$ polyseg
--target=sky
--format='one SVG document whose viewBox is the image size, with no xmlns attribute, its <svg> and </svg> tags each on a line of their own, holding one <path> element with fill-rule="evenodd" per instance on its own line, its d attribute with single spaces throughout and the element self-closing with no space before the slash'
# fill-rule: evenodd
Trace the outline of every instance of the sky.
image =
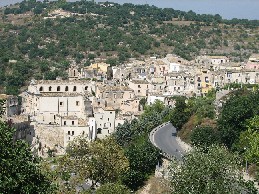
<svg viewBox="0 0 259 194">
<path fill-rule="evenodd" d="M 197 13 L 204 14 L 219 14 L 225 19 L 239 18 L 240 19 L 255 19 L 259 20 L 259 0 L 109 0 L 109 1 L 122 4 L 124 3 L 143 4 L 155 5 L 155 6 L 163 8 L 172 8 L 178 10 L 187 11 L 191 10 Z M 3 6 L 16 3 L 16 2 L 20 2 L 23 0 L 0 0 L 0 6 Z M 102 2 L 107 0 L 95 0 L 98 2 Z M 71 1 L 77 1 L 75 0 L 68 0 Z"/>
</svg>

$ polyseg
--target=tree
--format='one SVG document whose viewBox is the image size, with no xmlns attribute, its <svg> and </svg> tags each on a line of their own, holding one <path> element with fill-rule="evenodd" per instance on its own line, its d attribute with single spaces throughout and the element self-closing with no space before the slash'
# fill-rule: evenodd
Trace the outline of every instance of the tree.
<svg viewBox="0 0 259 194">
<path fill-rule="evenodd" d="M 146 136 L 141 136 L 137 139 L 135 139 L 135 142 L 131 144 L 126 148 L 125 153 L 125 154 L 129 161 L 129 167 L 130 167 L 127 172 L 123 174 L 122 180 L 124 184 L 128 186 L 130 189 L 135 190 L 139 188 L 148 177 L 151 173 L 153 173 L 156 165 L 159 160 L 160 156 L 159 155 L 159 150 L 156 148 L 147 140 L 149 138 Z"/>
<path fill-rule="evenodd" d="M 147 99 L 145 98 L 141 98 L 139 102 L 139 106 L 140 106 L 144 109 L 145 106 L 147 102 Z"/>
<path fill-rule="evenodd" d="M 159 114 L 164 110 L 165 106 L 163 102 L 159 100 L 155 100 L 155 101 L 152 105 L 146 106 L 145 105 L 145 109 L 144 113 L 140 116 L 143 117 L 147 117 L 147 115 L 152 114 L 154 112 L 156 112 L 156 114 Z M 141 98 L 140 103 L 143 103 L 144 100 L 143 101 Z"/>
<path fill-rule="evenodd" d="M 116 58 L 108 58 L 106 61 L 107 64 L 110 64 L 110 66 L 114 66 L 118 63 L 118 59 Z"/>
<path fill-rule="evenodd" d="M 235 145 L 237 149 L 240 153 L 243 153 L 244 157 L 249 163 L 253 163 L 259 165 L 259 115 L 256 115 L 256 116 L 252 118 L 247 120 L 246 124 L 247 130 L 240 133 L 239 142 Z"/>
<path fill-rule="evenodd" d="M 113 138 L 109 137 L 105 139 L 101 140 L 97 140 L 93 142 L 88 142 L 86 138 L 81 137 L 76 139 L 71 143 L 69 145 L 67 149 L 67 154 L 60 160 L 59 171 L 62 176 L 65 171 L 68 175 L 72 173 L 76 174 L 68 179 L 71 184 L 70 187 L 75 190 L 75 187 L 79 186 L 82 183 L 87 179 L 91 180 L 94 186 L 98 183 L 104 184 L 105 183 L 113 183 L 118 181 L 119 177 L 122 173 L 128 169 L 129 164 L 127 159 L 124 154 L 124 152 L 121 147 L 117 144 Z M 66 185 L 62 185 L 66 187 Z"/>
<path fill-rule="evenodd" d="M 240 161 L 238 157 L 230 153 L 223 147 L 216 146 L 208 147 L 208 149 L 205 153 L 203 149 L 195 149 L 186 155 L 184 157 L 182 164 L 178 164 L 174 162 L 171 167 L 170 176 L 171 176 L 172 192 L 176 194 L 188 193 L 192 194 L 203 193 L 213 193 L 217 194 L 230 193 L 258 193 L 252 181 L 245 182 L 243 178 L 242 172 L 238 170 L 240 166 Z"/>
<path fill-rule="evenodd" d="M 89 53 L 88 55 L 88 59 L 91 60 L 92 60 L 96 57 L 95 54 Z"/>
<path fill-rule="evenodd" d="M 180 130 L 182 127 L 188 120 L 190 116 L 190 112 L 188 111 L 188 107 L 186 103 L 185 102 L 185 98 L 183 97 L 177 97 L 176 99 L 175 108 L 173 110 L 171 117 L 171 123 L 175 126 L 177 130 Z"/>
<path fill-rule="evenodd" d="M 32 154 L 29 146 L 26 142 L 22 140 L 18 140 L 14 141 L 15 129 L 5 122 L 0 121 L 0 139 L 1 137 L 0 146 L 0 189 L 1 193 L 54 193 L 56 189 L 51 180 L 47 177 L 39 166 L 39 158 L 38 158 Z"/>
<path fill-rule="evenodd" d="M 258 92 L 252 93 L 254 92 L 238 91 L 239 92 L 230 97 L 228 101 L 224 104 L 218 120 L 218 126 L 220 134 L 220 137 L 223 143 L 229 148 L 231 148 L 233 144 L 238 142 L 239 138 L 241 132 L 246 130 L 245 123 L 247 119 L 249 119 L 258 114 L 259 106 L 258 101 L 259 103 L 259 97 Z"/>
<path fill-rule="evenodd" d="M 131 194 L 130 190 L 125 186 L 117 183 L 109 183 L 105 184 L 98 188 L 95 193 L 98 194 L 112 194 L 110 193 L 115 194 Z"/>
<path fill-rule="evenodd" d="M 217 130 L 209 126 L 199 126 L 195 128 L 194 128 L 192 132 L 190 138 L 192 146 L 193 145 L 204 148 L 205 149 L 213 144 L 218 144 L 219 142 L 219 134 Z"/>
<path fill-rule="evenodd" d="M 192 111 L 197 117 L 199 121 L 200 121 L 205 118 L 207 118 L 214 119 L 215 115 L 215 105 L 213 104 L 215 99 L 216 94 L 215 90 L 213 90 L 208 93 L 206 97 L 198 97 L 193 100 L 194 101 L 189 103 L 193 103 L 192 110 Z M 191 99 L 190 101 L 192 101 Z"/>
</svg>

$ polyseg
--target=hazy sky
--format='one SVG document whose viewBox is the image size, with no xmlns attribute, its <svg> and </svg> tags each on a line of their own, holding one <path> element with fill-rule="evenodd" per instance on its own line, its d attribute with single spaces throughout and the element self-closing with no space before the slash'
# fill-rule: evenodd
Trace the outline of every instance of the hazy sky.
<svg viewBox="0 0 259 194">
<path fill-rule="evenodd" d="M 165 7 L 172 8 L 179 10 L 187 11 L 192 10 L 197 13 L 214 14 L 220 14 L 224 18 L 229 19 L 234 18 L 257 19 L 259 20 L 259 0 L 148 0 L 150 1 L 144 0 L 110 0 L 108 1 L 119 3 L 123 3 L 128 2 L 126 3 L 141 4 L 145 4 L 147 3 L 151 5 L 156 5 L 154 6 L 165 8 Z M 12 4 L 17 2 L 21 2 L 23 0 L 0 0 L 0 6 L 6 6 L 4 5 Z M 102 2 L 107 0 L 97 0 L 97 2 Z M 77 1 L 75 0 L 69 0 L 72 1 Z"/>
</svg>

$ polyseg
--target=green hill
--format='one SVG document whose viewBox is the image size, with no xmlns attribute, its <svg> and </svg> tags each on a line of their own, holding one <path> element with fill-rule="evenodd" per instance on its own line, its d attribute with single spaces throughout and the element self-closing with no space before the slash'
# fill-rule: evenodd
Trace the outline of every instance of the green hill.
<svg viewBox="0 0 259 194">
<path fill-rule="evenodd" d="M 154 6 L 110 3 L 97 4 L 92 1 L 67 2 L 63 0 L 54 2 L 30 0 L 2 9 L 0 24 L 0 92 L 11 94 L 17 94 L 20 87 L 24 86 L 31 77 L 38 79 L 54 79 L 58 76 L 67 77 L 65 71 L 68 67 L 71 59 L 86 66 L 96 58 L 107 60 L 112 65 L 122 63 L 133 57 L 140 58 L 154 56 L 162 57 L 169 53 L 174 53 L 188 60 L 194 59 L 198 55 L 204 54 L 213 55 L 225 55 L 236 61 L 244 61 L 253 53 L 257 53 L 259 49 L 257 42 L 259 38 L 259 20 L 250 21 L 245 19 L 224 20 L 218 15 L 200 15 L 191 11 L 185 12 L 169 8 L 163 9 Z M 62 9 L 61 14 L 54 10 Z"/>
</svg>

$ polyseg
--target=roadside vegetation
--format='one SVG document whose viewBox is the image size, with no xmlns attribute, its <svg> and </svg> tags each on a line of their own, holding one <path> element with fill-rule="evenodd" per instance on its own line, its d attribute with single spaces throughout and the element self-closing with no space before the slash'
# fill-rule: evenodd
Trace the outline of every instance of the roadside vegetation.
<svg viewBox="0 0 259 194">
<path fill-rule="evenodd" d="M 189 118 L 188 122 L 184 124 L 178 133 L 181 138 L 191 144 L 195 149 L 185 156 L 183 163 L 178 170 L 175 166 L 172 169 L 172 187 L 175 193 L 184 193 L 187 186 L 183 186 L 185 183 L 193 189 L 191 193 L 199 193 L 202 191 L 207 191 L 204 193 L 240 193 L 244 192 L 249 193 L 258 193 L 252 182 L 248 182 L 243 180 L 242 170 L 249 173 L 258 183 L 259 179 L 259 159 L 258 150 L 259 146 L 258 142 L 258 129 L 259 123 L 258 110 L 259 94 L 258 90 L 252 90 L 245 87 L 241 89 L 235 90 L 223 99 L 223 105 L 216 117 L 214 101 L 215 97 L 212 91 L 207 97 L 197 98 L 193 101 L 190 99 L 186 102 L 188 106 L 194 107 L 198 104 L 199 109 L 191 108 L 194 111 Z M 235 184 L 240 186 L 232 186 L 235 181 L 239 181 L 240 185 L 236 183 Z M 225 180 L 224 185 L 220 186 L 220 181 Z M 196 181 L 192 182 L 187 177 L 191 177 Z M 228 177 L 235 177 L 235 180 Z M 240 173 L 239 175 L 234 173 Z"/>
</svg>

